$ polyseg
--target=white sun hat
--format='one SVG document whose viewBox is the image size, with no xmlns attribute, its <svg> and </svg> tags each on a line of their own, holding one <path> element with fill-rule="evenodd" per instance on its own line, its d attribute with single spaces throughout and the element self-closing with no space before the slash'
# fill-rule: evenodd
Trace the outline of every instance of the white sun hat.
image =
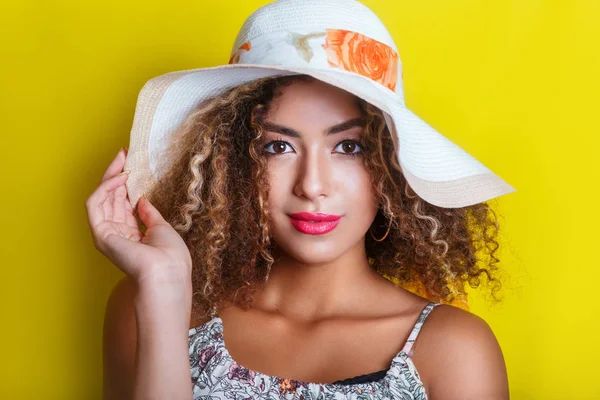
<svg viewBox="0 0 600 400">
<path fill-rule="evenodd" d="M 279 0 L 261 7 L 247 18 L 237 36 L 227 65 L 172 72 L 150 79 L 140 91 L 136 108 L 125 169 L 130 171 L 127 186 L 131 205 L 135 207 L 141 195 L 148 192 L 158 181 L 162 173 L 158 167 L 159 159 L 164 166 L 164 152 L 169 142 L 170 135 L 183 123 L 187 115 L 201 102 L 233 87 L 261 78 L 285 75 L 306 74 L 350 92 L 382 110 L 388 127 L 393 138 L 402 172 L 412 189 L 424 200 L 436 206 L 447 208 L 456 208 L 476 204 L 516 190 L 480 162 L 433 128 L 405 106 L 402 76 L 402 66 L 398 50 L 389 32 L 377 16 L 367 7 L 355 0 Z"/>
</svg>

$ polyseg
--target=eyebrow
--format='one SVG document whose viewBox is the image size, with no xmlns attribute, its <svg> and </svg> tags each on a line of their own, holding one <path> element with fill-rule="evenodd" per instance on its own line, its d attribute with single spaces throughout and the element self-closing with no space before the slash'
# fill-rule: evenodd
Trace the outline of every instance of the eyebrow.
<svg viewBox="0 0 600 400">
<path fill-rule="evenodd" d="M 364 116 L 357 118 L 351 119 L 336 125 L 332 126 L 326 130 L 326 135 L 334 134 L 345 131 L 351 128 L 359 126 L 364 127 L 366 123 Z M 290 128 L 280 125 L 268 122 L 264 122 L 262 125 L 265 130 L 276 132 L 287 136 L 294 137 L 301 137 L 300 133 Z"/>
</svg>

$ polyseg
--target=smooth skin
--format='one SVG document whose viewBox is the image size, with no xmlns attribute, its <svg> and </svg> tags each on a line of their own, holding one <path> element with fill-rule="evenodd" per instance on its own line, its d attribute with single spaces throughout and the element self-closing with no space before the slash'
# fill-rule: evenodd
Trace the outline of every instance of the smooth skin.
<svg viewBox="0 0 600 400">
<path fill-rule="evenodd" d="M 263 290 L 256 294 L 252 310 L 245 311 L 233 305 L 218 311 L 223 321 L 225 344 L 234 360 L 245 367 L 265 374 L 318 383 L 328 382 L 387 369 L 393 357 L 400 351 L 426 300 L 392 284 L 370 268 L 365 253 L 364 238 L 377 212 L 377 201 L 371 192 L 370 176 L 363 166 L 359 139 L 364 130 L 359 124 L 347 123 L 361 117 L 355 98 L 341 89 L 316 81 L 295 83 L 282 88 L 282 94 L 275 98 L 267 120 L 265 149 L 271 186 L 269 205 L 273 221 L 273 236 L 280 248 L 269 278 Z M 189 255 L 149 201 L 140 201 L 140 219 L 154 227 L 152 241 L 138 240 L 124 186 L 126 176 L 116 176 L 123 169 L 125 154 L 120 152 L 109 168 L 99 189 L 88 200 L 96 246 L 128 275 L 114 289 L 107 304 L 104 335 L 105 399 L 192 399 L 186 337 L 189 329 L 207 321 L 190 319 L 191 286 L 187 280 L 191 271 Z M 501 350 L 489 326 L 479 317 L 454 307 L 443 305 L 436 308 L 428 318 L 414 347 L 414 361 L 430 399 L 491 400 L 509 399 L 506 371 Z M 324 235 L 312 236 L 295 231 L 289 220 L 289 214 L 302 211 L 331 213 L 343 216 L 338 228 Z M 112 230 L 120 239 L 103 240 L 98 225 L 114 223 L 115 214 L 130 227 Z M 147 257 L 148 264 L 139 262 L 140 257 Z M 156 254 L 162 256 L 161 262 L 154 262 Z"/>
</svg>

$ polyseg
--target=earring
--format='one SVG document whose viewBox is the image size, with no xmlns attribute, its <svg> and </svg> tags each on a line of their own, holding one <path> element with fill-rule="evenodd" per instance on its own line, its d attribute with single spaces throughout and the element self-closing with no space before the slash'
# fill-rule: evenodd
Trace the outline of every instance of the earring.
<svg viewBox="0 0 600 400">
<path fill-rule="evenodd" d="M 372 232 L 370 228 L 369 231 L 373 239 L 378 242 L 382 242 L 388 235 L 390 231 L 392 223 L 393 218 L 393 214 L 389 221 L 387 230 L 384 236 L 380 239 L 375 238 L 375 237 Z"/>
</svg>

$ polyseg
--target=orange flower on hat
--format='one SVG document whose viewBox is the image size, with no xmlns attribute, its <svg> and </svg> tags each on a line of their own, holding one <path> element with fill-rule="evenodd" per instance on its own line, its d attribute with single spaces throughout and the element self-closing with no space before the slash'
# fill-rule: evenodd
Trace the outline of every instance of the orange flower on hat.
<svg viewBox="0 0 600 400">
<path fill-rule="evenodd" d="M 251 48 L 251 43 L 252 42 L 248 41 L 244 43 L 234 52 L 229 61 L 229 64 L 235 64 L 239 62 L 240 55 L 240 51 L 242 50 L 249 51 Z"/>
<path fill-rule="evenodd" d="M 376 40 L 359 33 L 345 30 L 327 29 L 326 42 L 322 46 L 326 52 L 329 65 L 348 71 L 354 72 L 378 82 L 392 90 L 395 90 L 397 80 L 398 54 L 389 46 Z"/>
</svg>

